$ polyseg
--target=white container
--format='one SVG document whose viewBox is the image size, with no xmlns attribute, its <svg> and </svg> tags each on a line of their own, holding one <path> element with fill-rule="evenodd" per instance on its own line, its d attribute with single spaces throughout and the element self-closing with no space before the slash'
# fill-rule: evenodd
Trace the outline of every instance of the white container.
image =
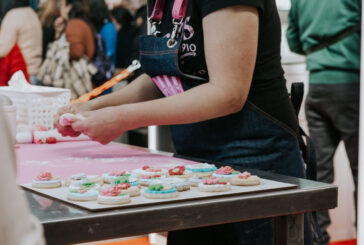
<svg viewBox="0 0 364 245">
<path fill-rule="evenodd" d="M 10 130 L 11 135 L 12 139 L 12 142 L 15 143 L 16 133 L 16 106 L 14 105 L 4 105 L 3 107 L 2 105 L 3 112 L 4 110 L 5 117 L 8 123 L 8 127 Z"/>
<path fill-rule="evenodd" d="M 32 85 L 30 88 L 24 91 L 20 91 L 10 87 L 0 87 L 0 94 L 8 96 L 16 107 L 16 125 L 26 125 L 30 126 L 37 125 L 42 125 L 46 126 L 49 130 L 53 129 L 53 117 L 57 112 L 58 108 L 69 104 L 70 98 L 70 90 L 68 89 L 50 87 L 40 86 L 36 86 Z"/>
</svg>

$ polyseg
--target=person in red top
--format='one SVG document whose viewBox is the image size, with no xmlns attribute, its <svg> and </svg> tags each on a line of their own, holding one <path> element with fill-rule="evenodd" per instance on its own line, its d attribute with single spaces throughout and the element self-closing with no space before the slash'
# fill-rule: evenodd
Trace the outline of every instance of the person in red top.
<svg viewBox="0 0 364 245">
<path fill-rule="evenodd" d="M 14 45 L 14 46 L 9 53 L 9 54 L 2 58 L 0 58 L 0 86 L 8 86 L 8 82 L 13 74 L 18 71 L 23 71 L 24 75 L 28 82 L 29 82 L 29 77 L 27 71 L 26 63 L 25 62 L 22 54 L 17 44 Z"/>
</svg>

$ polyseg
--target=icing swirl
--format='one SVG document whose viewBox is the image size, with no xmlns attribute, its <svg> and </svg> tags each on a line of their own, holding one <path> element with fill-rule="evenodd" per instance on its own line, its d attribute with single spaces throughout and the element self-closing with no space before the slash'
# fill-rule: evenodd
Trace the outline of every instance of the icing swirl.
<svg viewBox="0 0 364 245">
<path fill-rule="evenodd" d="M 114 195 L 114 197 L 119 195 L 120 193 L 120 189 L 116 186 L 109 186 L 107 187 L 102 189 L 100 194 L 104 196 L 109 196 L 113 197 Z"/>
<path fill-rule="evenodd" d="M 36 177 L 36 180 L 41 181 L 48 181 L 52 180 L 53 177 L 51 173 L 49 172 L 44 172 L 46 171 L 42 172 Z"/>
<path fill-rule="evenodd" d="M 251 175 L 249 172 L 245 171 L 245 172 L 239 174 L 237 177 L 241 179 L 248 179 Z"/>
<path fill-rule="evenodd" d="M 217 174 L 225 175 L 229 175 L 233 173 L 234 172 L 234 168 L 233 170 L 230 166 L 224 166 L 226 167 L 221 167 L 217 170 L 216 171 Z"/>
</svg>

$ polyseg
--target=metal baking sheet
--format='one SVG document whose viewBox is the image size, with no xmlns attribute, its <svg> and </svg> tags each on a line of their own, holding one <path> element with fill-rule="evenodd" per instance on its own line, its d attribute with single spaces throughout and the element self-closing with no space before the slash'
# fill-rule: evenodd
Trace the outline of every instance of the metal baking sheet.
<svg viewBox="0 0 364 245">
<path fill-rule="evenodd" d="M 99 211 L 132 207 L 143 206 L 148 206 L 156 204 L 175 202 L 190 200 L 206 199 L 210 198 L 227 196 L 242 195 L 250 193 L 262 192 L 266 192 L 278 190 L 295 188 L 296 185 L 265 179 L 261 179 L 261 184 L 254 186 L 232 186 L 231 191 L 221 192 L 200 192 L 197 187 L 191 187 L 190 191 L 179 192 L 178 197 L 170 199 L 150 199 L 146 198 L 141 195 L 136 197 L 131 197 L 131 202 L 127 204 L 117 205 L 105 205 L 99 204 L 95 201 L 79 202 L 71 201 L 67 199 L 68 187 L 64 186 L 58 188 L 44 189 L 34 188 L 29 184 L 21 184 L 22 187 L 29 190 L 51 198 L 53 198 L 72 205 L 91 211 Z M 141 192 L 145 190 L 145 187 L 142 187 Z"/>
</svg>

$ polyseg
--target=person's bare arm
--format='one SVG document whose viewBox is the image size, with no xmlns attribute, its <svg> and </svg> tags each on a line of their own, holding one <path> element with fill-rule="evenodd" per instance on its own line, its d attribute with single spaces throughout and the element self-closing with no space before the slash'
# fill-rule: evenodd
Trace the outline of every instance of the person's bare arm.
<svg viewBox="0 0 364 245">
<path fill-rule="evenodd" d="M 196 87 L 178 95 L 160 99 L 137 103 L 131 103 L 92 112 L 85 113 L 86 120 L 75 122 L 72 126 L 77 131 L 81 131 L 87 134 L 93 139 L 103 143 L 107 143 L 127 130 L 150 125 L 182 124 L 202 121 L 235 113 L 241 110 L 248 96 L 255 64 L 258 39 L 258 12 L 256 8 L 243 6 L 238 7 L 234 6 L 211 13 L 203 19 L 206 60 L 210 78 L 209 82 Z"/>
<path fill-rule="evenodd" d="M 141 102 L 156 99 L 162 97 L 162 95 L 149 76 L 145 74 L 142 74 L 129 84 L 123 88 L 112 93 L 99 97 L 88 102 L 90 109 L 93 110 L 104 108 L 104 107 L 115 106 L 126 104 Z"/>
</svg>

